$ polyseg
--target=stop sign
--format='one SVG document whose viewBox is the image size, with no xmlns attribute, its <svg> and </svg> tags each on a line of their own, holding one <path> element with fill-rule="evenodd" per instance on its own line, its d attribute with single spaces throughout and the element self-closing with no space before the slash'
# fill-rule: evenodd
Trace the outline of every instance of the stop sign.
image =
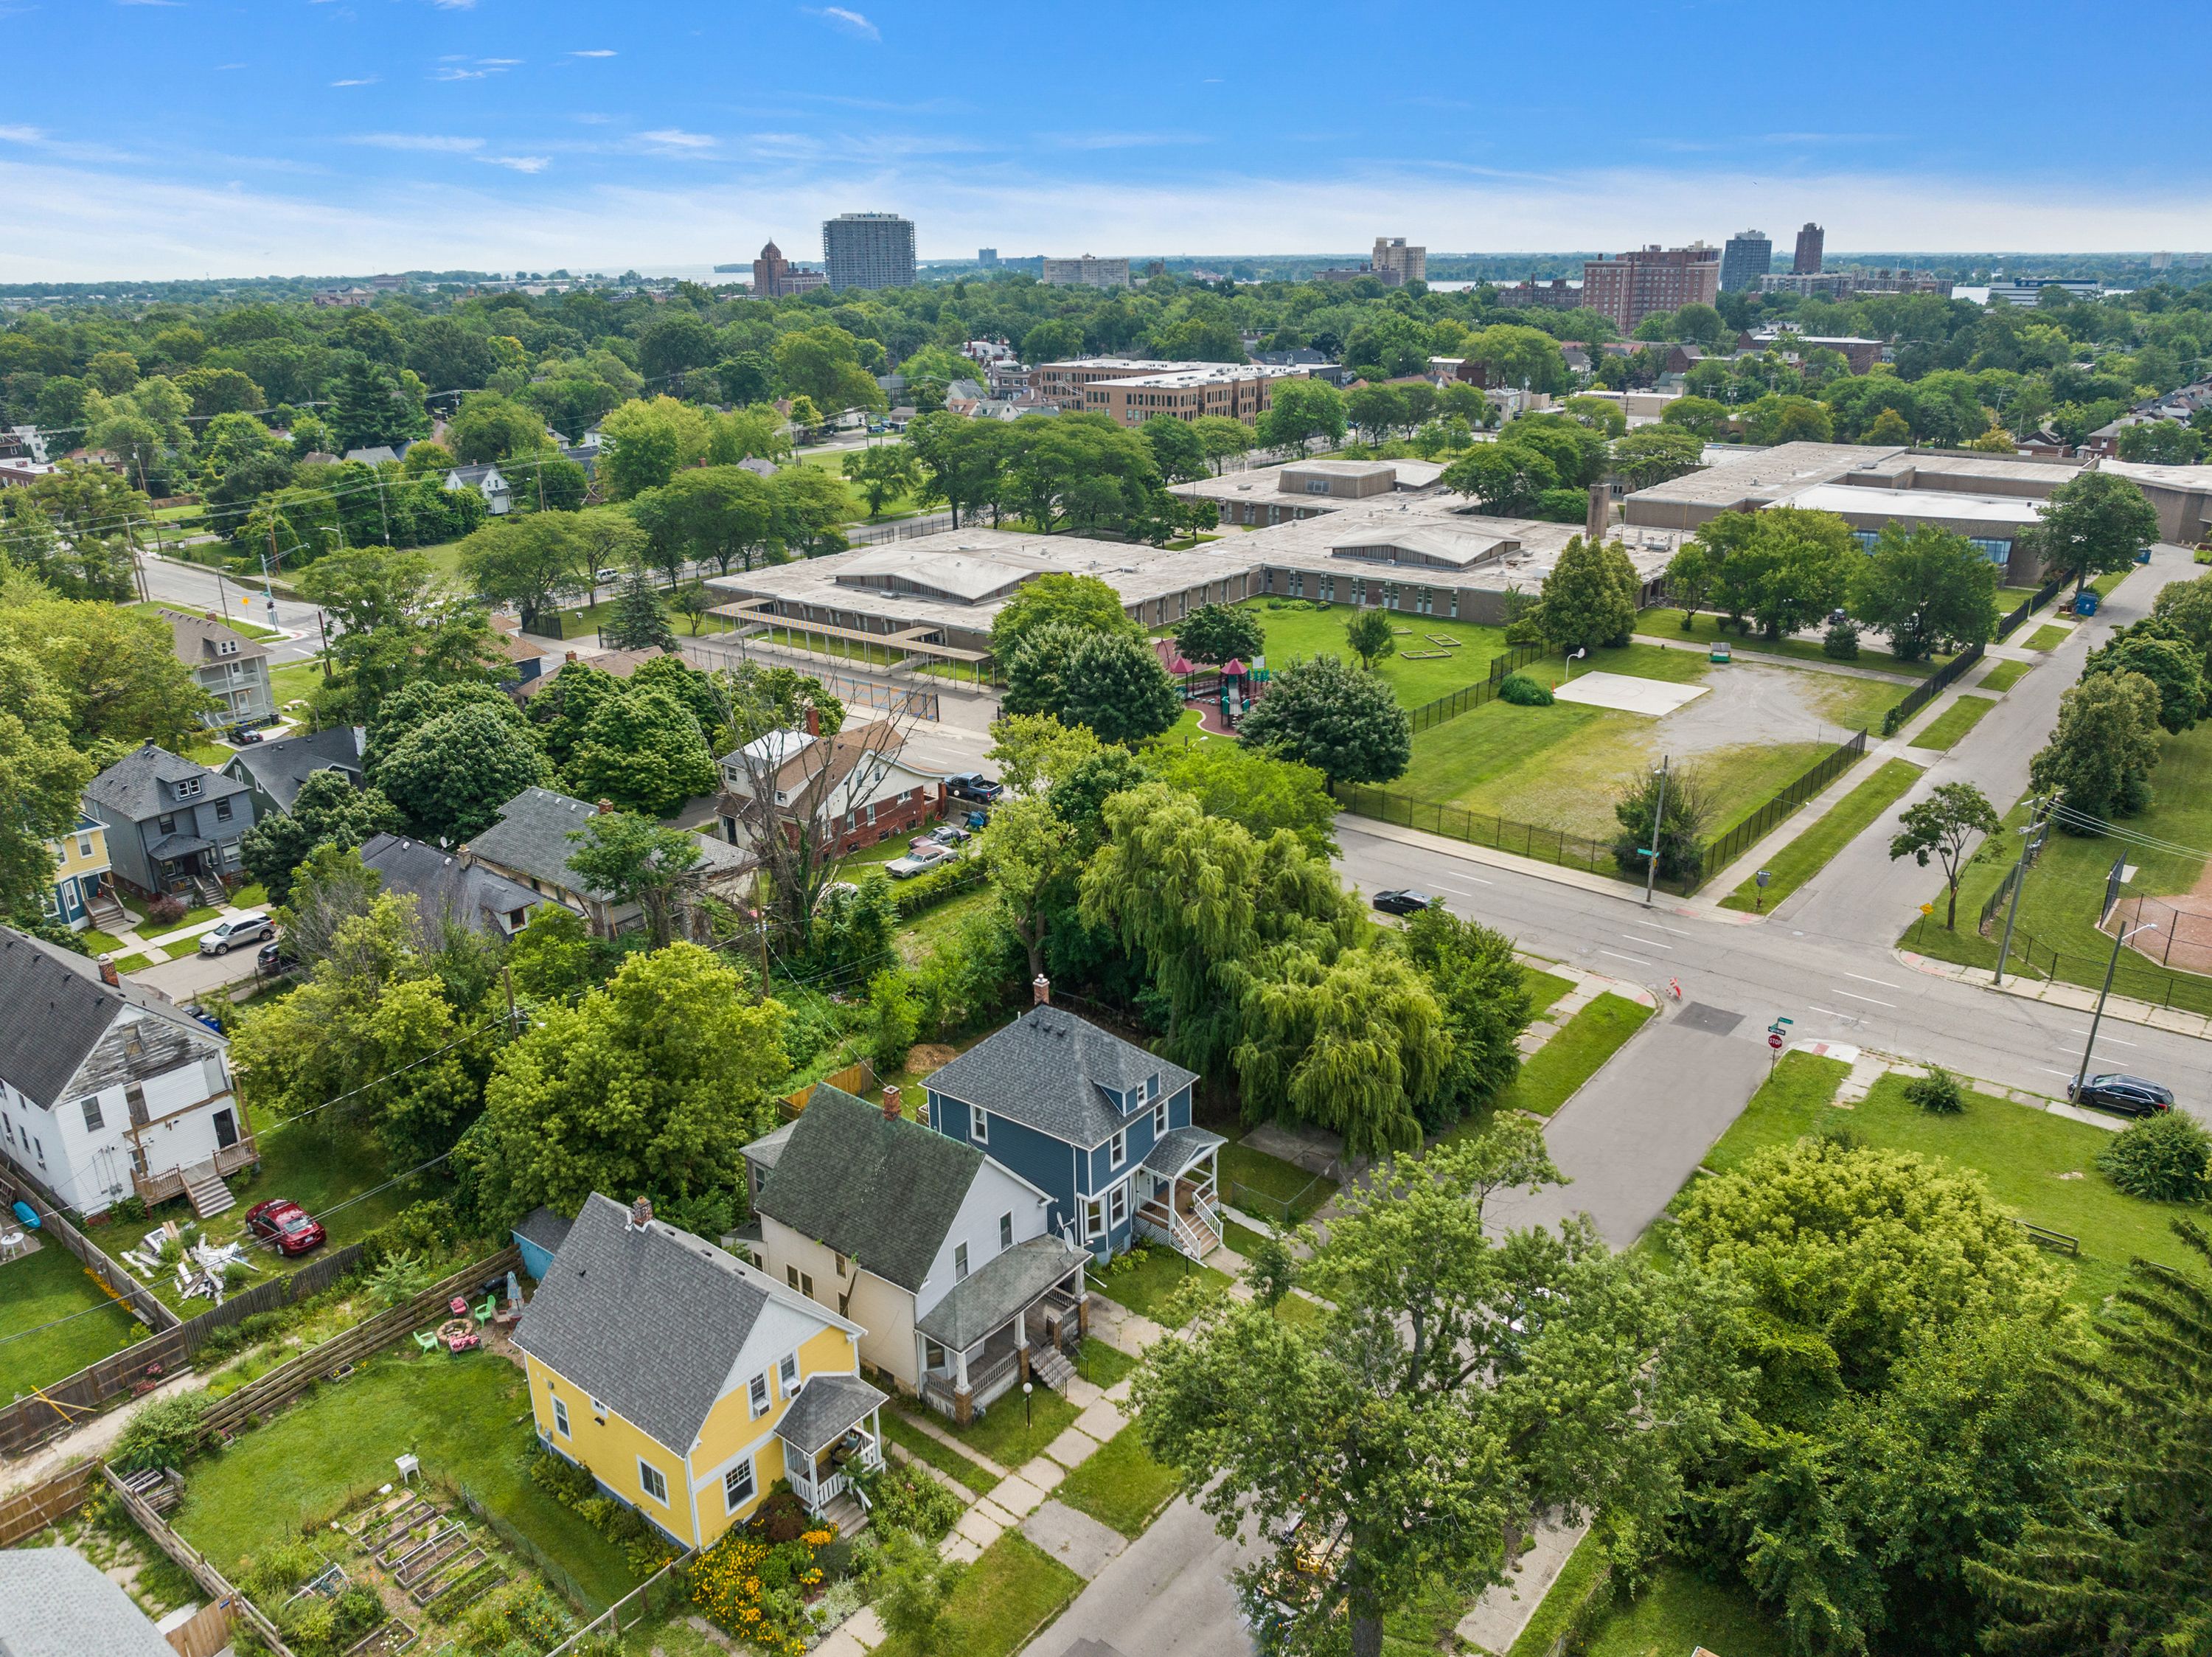
<svg viewBox="0 0 2212 1657">
<path fill-rule="evenodd" d="M 1770 1048 L 1778 1050 L 1784 1046 L 1784 1041 L 1783 1035 L 1778 1032 L 1771 1032 L 1767 1041 Z"/>
</svg>

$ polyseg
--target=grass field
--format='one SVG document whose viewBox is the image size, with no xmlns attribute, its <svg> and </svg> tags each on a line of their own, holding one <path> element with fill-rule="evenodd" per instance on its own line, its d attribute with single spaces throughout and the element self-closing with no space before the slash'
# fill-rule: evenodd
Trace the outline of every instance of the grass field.
<svg viewBox="0 0 2212 1657">
<path fill-rule="evenodd" d="M 1083 1587 L 1082 1579 L 1016 1532 L 1007 1532 L 994 1543 L 963 1575 L 950 1598 L 943 1620 L 945 1641 L 939 1649 L 960 1653 L 962 1657 L 1008 1657 L 1064 1608 Z M 907 1640 L 893 1637 L 873 1648 L 878 1657 L 921 1657 L 917 1648 Z"/>
<path fill-rule="evenodd" d="M 1738 1587 L 1711 1582 L 1684 1566 L 1662 1565 L 1640 1596 L 1614 1609 L 1599 1623 L 1586 1648 L 1587 1657 L 1681 1657 L 1700 1648 L 1724 1657 L 1787 1657 L 1790 1645 L 1782 1630 L 1766 1617 L 1747 1592 Z"/>
<path fill-rule="evenodd" d="M 77 1259 L 49 1235 L 36 1252 L 0 1265 L 0 1398 L 11 1398 L 58 1380 L 127 1346 L 134 1314 L 104 1292 Z"/>
<path fill-rule="evenodd" d="M 1654 1014 L 1654 1009 L 1609 992 L 1600 995 L 1572 1017 L 1524 1063 L 1515 1081 L 1500 1093 L 1489 1109 L 1444 1135 L 1447 1143 L 1480 1132 L 1495 1113 L 1517 1110 L 1547 1118 L 1559 1108 Z"/>
<path fill-rule="evenodd" d="M 1835 665 L 1818 641 L 1793 637 L 1776 639 L 1744 636 L 1720 626 L 1721 618 L 1709 612 L 1699 612 L 1688 630 L 1682 629 L 1680 611 L 1665 606 L 1652 606 L 1639 612 L 1635 626 L 1637 633 L 1648 637 L 1705 643 L 1726 643 L 1734 652 L 1780 655 L 1818 664 Z M 1863 642 L 1860 655 L 1849 665 L 1918 679 L 1930 676 L 1948 657 L 1919 662 L 1905 662 L 1884 651 L 1878 643 Z"/>
<path fill-rule="evenodd" d="M 1180 1325 L 1168 1310 L 1169 1303 L 1186 1282 L 1194 1278 L 1211 1290 L 1226 1290 L 1232 1280 L 1221 1271 L 1198 1264 L 1165 1246 L 1153 1246 L 1141 1254 L 1133 1252 L 1120 1256 L 1103 1271 L 1094 1269 L 1087 1276 L 1091 1288 L 1133 1311 L 1170 1327 Z"/>
<path fill-rule="evenodd" d="M 2022 648 L 2039 652 L 2046 652 L 2056 648 L 2071 636 L 2072 628 L 2053 624 L 2045 624 L 2022 642 Z"/>
<path fill-rule="evenodd" d="M 1921 773 L 1920 768 L 1904 759 L 1891 759 L 1881 765 L 1773 856 L 1769 864 L 1770 883 L 1762 893 L 1753 877 L 1748 877 L 1721 903 L 1723 907 L 1751 913 L 1778 904 L 1807 881 L 1850 841 L 1883 815 L 1911 787 Z"/>
<path fill-rule="evenodd" d="M 1523 964 L 1522 970 L 1523 983 L 1531 996 L 1532 1015 L 1540 1017 L 1574 988 L 1574 982 L 1559 975 Z"/>
<path fill-rule="evenodd" d="M 2003 661 L 1995 663 L 1978 683 L 1977 688 L 1996 693 L 2006 691 L 2033 669 L 2035 664 L 2015 661 Z"/>
<path fill-rule="evenodd" d="M 1297 1165 L 1238 1142 L 1223 1145 L 1218 1154 L 1218 1181 L 1224 1199 L 1262 1219 L 1273 1219 L 1293 1224 L 1305 1220 L 1337 1192 L 1337 1183 L 1325 1177 L 1313 1175 Z"/>
<path fill-rule="evenodd" d="M 1968 734 L 1996 704 L 1996 698 L 1964 694 L 1909 740 L 1909 746 L 1930 750 L 1948 750 Z"/>
<path fill-rule="evenodd" d="M 1376 670 L 1393 685 L 1403 706 L 1412 709 L 1487 678 L 1488 662 L 1506 652 L 1504 630 L 1436 617 L 1424 617 L 1404 612 L 1385 612 L 1393 627 L 1396 654 L 1377 660 Z M 1277 600 L 1297 608 L 1270 609 L 1265 600 L 1249 600 L 1243 606 L 1261 620 L 1266 633 L 1265 650 L 1271 672 L 1279 672 L 1294 660 L 1333 654 L 1356 662 L 1344 639 L 1344 625 L 1356 612 L 1353 605 L 1340 604 L 1316 610 L 1303 600 Z M 1463 641 L 1456 647 L 1440 646 L 1425 637 L 1430 634 Z M 1442 653 L 1434 660 L 1407 661 L 1407 653 Z M 1156 631 L 1171 636 L 1172 627 Z"/>
<path fill-rule="evenodd" d="M 1152 1459 L 1141 1442 L 1134 1422 L 1122 1429 L 1074 1469 L 1053 1493 L 1057 1501 L 1097 1519 L 1127 1538 L 1135 1538 L 1182 1487 L 1178 1474 Z"/>
<path fill-rule="evenodd" d="M 534 1484 L 526 1472 L 532 1432 L 526 1380 L 520 1369 L 488 1352 L 446 1355 L 378 1358 L 341 1385 L 319 1387 L 300 1406 L 239 1437 L 219 1454 L 192 1462 L 185 1501 L 170 1518 L 174 1528 L 227 1573 L 241 1559 L 325 1516 L 349 1496 L 390 1482 L 395 1456 L 412 1452 L 428 1476 L 453 1477 L 568 1572 L 587 1599 L 604 1606 L 629 1591 L 639 1581 L 611 1543 Z"/>
<path fill-rule="evenodd" d="M 302 661 L 288 663 L 272 670 L 270 676 L 272 697 L 280 711 L 292 701 L 306 699 L 324 680 L 322 666 L 316 661 Z"/>
<path fill-rule="evenodd" d="M 1942 1157 L 1983 1173 L 1995 1197 L 2019 1218 L 2080 1239 L 2080 1258 L 2052 1257 L 2073 1272 L 2073 1297 L 2094 1307 L 2120 1285 L 2131 1256 L 2184 1266 L 2193 1258 L 2170 1230 L 2169 1221 L 2185 1209 L 2136 1199 L 2117 1190 L 2095 1167 L 2094 1155 L 2109 1137 L 2108 1130 L 1992 1095 L 1972 1092 L 1966 1112 L 1957 1116 L 1929 1115 L 1905 1098 L 1903 1077 L 1885 1075 L 1855 1108 L 1844 1111 L 1830 1103 L 1848 1068 L 1838 1061 L 1794 1052 L 1786 1055 L 1739 1118 L 1705 1158 L 1706 1167 L 1725 1173 L 1761 1149 L 1830 1128 L 1849 1130 L 1867 1144 Z"/>
<path fill-rule="evenodd" d="M 2022 892 L 2014 942 L 2017 966 L 2024 941 L 2032 940 L 2034 973 L 2096 987 L 2101 981 L 2110 954 L 2110 935 L 2096 929 L 2108 870 L 2121 852 L 2139 870 L 2128 892 L 2152 896 L 2188 893 L 2206 871 L 2201 853 L 2053 832 Z M 2160 762 L 2152 776 L 2156 795 L 2151 809 L 2125 821 L 2124 828 L 2179 848 L 2212 848 L 2212 725 L 2201 724 L 2187 732 L 2161 737 Z M 1989 840 L 1969 864 L 1960 888 L 1957 935 L 1930 923 L 1915 941 L 1910 928 L 1899 942 L 1937 959 L 1985 967 L 1996 963 L 1997 936 L 1982 937 L 1972 929 L 1981 908 L 2016 855 L 2027 809 L 2021 804 L 2006 816 L 2004 831 Z M 2131 949 L 2123 951 L 2114 983 L 2114 993 L 2157 1002 L 2172 994 L 2174 1006 L 2212 1014 L 2212 978 L 2171 974 Z M 1943 911 L 1940 878 L 1927 881 L 1925 893 Z"/>
<path fill-rule="evenodd" d="M 1079 1410 L 1060 1395 L 1040 1386 L 1029 1398 L 1026 1417 L 1024 1396 L 1017 1387 L 992 1404 L 967 1427 L 957 1426 L 916 1399 L 899 1398 L 895 1405 L 899 1410 L 939 1427 L 975 1454 L 1012 1470 L 1035 1458 L 1073 1423 Z"/>
<path fill-rule="evenodd" d="M 878 1417 L 885 1438 L 908 1450 L 916 1459 L 950 1476 L 978 1496 L 987 1494 L 1000 1483 L 999 1475 L 935 1439 L 906 1416 L 895 1410 L 881 1411 Z"/>
<path fill-rule="evenodd" d="M 1651 766 L 1665 740 L 1665 720 L 1567 702 L 1532 708 L 1495 701 L 1416 734 L 1413 766 L 1392 788 L 1413 798 L 1604 840 L 1615 832 L 1613 801 L 1623 781 Z M 1712 834 L 1724 832 L 1818 761 L 1833 743 L 1802 740 L 1771 743 L 1747 742 L 1697 753 L 1692 758 L 1707 783 Z M 1808 672 L 1804 676 L 1822 718 L 1838 726 L 1838 734 L 1873 725 L 1898 698 L 1898 687 L 1886 681 Z M 1713 671 L 1702 655 L 1647 644 L 1593 652 L 1588 668 L 1676 683 L 1697 683 Z M 1546 679 L 1558 677 L 1558 667 L 1547 664 Z"/>
</svg>

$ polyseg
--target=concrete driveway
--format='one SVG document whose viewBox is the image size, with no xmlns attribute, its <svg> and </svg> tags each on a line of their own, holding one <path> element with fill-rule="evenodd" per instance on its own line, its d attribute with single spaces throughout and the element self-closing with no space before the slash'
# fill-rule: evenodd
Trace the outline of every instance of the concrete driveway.
<svg viewBox="0 0 2212 1657">
<path fill-rule="evenodd" d="M 128 975 L 130 983 L 155 991 L 179 1004 L 192 1002 L 219 990 L 254 979 L 259 943 L 253 943 L 220 956 L 189 953 Z"/>
<path fill-rule="evenodd" d="M 1228 1578 L 1244 1556 L 1239 1544 L 1217 1535 L 1212 1520 L 1186 1497 L 1171 1504 L 1146 1532 L 1109 1563 L 1051 1628 L 1026 1648 L 1026 1657 L 1170 1657 L 1176 1653 L 1231 1657 L 1256 1649 L 1239 1623 L 1237 1597 Z"/>
</svg>

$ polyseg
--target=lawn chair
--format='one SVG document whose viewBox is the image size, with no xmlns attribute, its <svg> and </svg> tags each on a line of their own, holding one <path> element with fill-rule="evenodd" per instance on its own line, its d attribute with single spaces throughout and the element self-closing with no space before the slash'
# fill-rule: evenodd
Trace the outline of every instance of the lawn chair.
<svg viewBox="0 0 2212 1657">
<path fill-rule="evenodd" d="M 475 1309 L 474 1317 L 477 1325 L 482 1325 L 490 1321 L 496 1313 L 498 1301 L 495 1294 L 487 1297 L 481 1306 Z"/>
<path fill-rule="evenodd" d="M 439 1344 L 437 1335 L 433 1330 L 413 1332 L 413 1339 L 422 1351 L 426 1355 L 435 1350 Z"/>
<path fill-rule="evenodd" d="M 467 1316 L 469 1313 L 469 1307 L 465 1297 L 456 1295 L 449 1303 L 449 1311 L 453 1316 L 457 1318 Z"/>
</svg>

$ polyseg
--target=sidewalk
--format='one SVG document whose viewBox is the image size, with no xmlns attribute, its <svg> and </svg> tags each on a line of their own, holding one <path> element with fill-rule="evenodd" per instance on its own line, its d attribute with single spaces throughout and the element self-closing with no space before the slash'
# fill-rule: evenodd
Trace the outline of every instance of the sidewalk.
<svg viewBox="0 0 2212 1657">
<path fill-rule="evenodd" d="M 2094 989 L 2063 982 L 2023 978 L 2015 972 L 2008 974 L 2002 984 L 1996 984 L 1994 969 L 1960 966 L 1929 958 L 1901 947 L 1892 952 L 1900 964 L 1925 974 L 2087 1014 L 2094 1013 L 2100 996 Z M 2212 1039 L 2212 1017 L 2113 995 L 2105 1000 L 2104 1018 L 2160 1029 L 2197 1039 Z"/>
</svg>

